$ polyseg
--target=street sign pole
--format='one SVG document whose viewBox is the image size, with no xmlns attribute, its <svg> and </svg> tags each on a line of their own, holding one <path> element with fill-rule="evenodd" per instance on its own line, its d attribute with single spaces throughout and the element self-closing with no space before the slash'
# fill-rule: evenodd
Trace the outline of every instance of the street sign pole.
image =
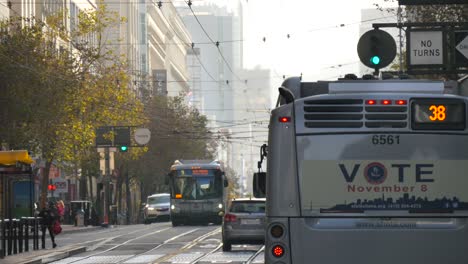
<svg viewBox="0 0 468 264">
<path fill-rule="evenodd" d="M 104 202 L 103 211 L 103 216 L 104 214 L 102 226 L 108 226 L 109 224 L 108 206 L 110 205 L 109 192 L 110 169 L 110 160 L 109 147 L 105 147 L 105 175 L 103 180 L 104 188 L 104 195 L 103 204 Z"/>
</svg>

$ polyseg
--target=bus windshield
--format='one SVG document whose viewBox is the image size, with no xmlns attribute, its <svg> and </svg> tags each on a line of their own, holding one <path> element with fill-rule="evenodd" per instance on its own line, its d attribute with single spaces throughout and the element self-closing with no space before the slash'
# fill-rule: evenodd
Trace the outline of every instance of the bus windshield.
<svg viewBox="0 0 468 264">
<path fill-rule="evenodd" d="M 303 215 L 316 215 L 330 213 L 370 213 L 374 215 L 405 215 L 417 213 L 435 214 L 440 213 L 448 213 L 460 215 L 468 215 L 468 196 L 466 192 L 468 185 L 468 178 L 463 173 L 468 170 L 468 153 L 461 151 L 468 147 L 466 136 L 460 136 L 433 134 L 407 134 L 393 135 L 393 146 L 377 145 L 372 142 L 372 135 L 350 134 L 337 137 L 333 135 L 315 135 L 299 136 L 297 141 L 301 190 L 301 200 Z M 389 135 L 385 135 L 386 140 L 390 140 Z"/>
<path fill-rule="evenodd" d="M 176 175 L 173 179 L 173 198 L 179 199 L 190 200 L 197 200 L 218 198 L 222 196 L 223 191 L 222 178 L 219 176 L 215 176 L 213 170 L 198 170 L 200 171 L 192 170 L 178 170 Z M 196 173 L 201 173 L 205 176 L 200 175 Z"/>
</svg>

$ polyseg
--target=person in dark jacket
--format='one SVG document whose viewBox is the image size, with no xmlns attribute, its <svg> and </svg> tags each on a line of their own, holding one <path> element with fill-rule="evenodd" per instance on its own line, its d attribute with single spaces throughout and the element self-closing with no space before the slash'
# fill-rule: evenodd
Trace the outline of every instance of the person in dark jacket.
<svg viewBox="0 0 468 264">
<path fill-rule="evenodd" d="M 42 226 L 41 224 L 42 232 L 42 247 L 45 248 L 45 239 L 46 229 L 48 229 L 54 249 L 57 245 L 55 242 L 55 236 L 53 230 L 54 223 L 58 220 L 58 214 L 54 203 L 53 202 L 49 202 L 48 206 L 44 207 L 40 212 L 38 216 L 42 218 Z"/>
</svg>

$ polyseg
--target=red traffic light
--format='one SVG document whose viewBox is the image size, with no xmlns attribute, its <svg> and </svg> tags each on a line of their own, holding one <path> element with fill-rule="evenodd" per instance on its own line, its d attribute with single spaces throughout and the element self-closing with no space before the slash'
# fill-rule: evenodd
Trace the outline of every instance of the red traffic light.
<svg viewBox="0 0 468 264">
<path fill-rule="evenodd" d="M 56 189 L 56 185 L 52 184 L 49 184 L 48 186 L 48 190 L 51 191 L 55 191 Z"/>
</svg>

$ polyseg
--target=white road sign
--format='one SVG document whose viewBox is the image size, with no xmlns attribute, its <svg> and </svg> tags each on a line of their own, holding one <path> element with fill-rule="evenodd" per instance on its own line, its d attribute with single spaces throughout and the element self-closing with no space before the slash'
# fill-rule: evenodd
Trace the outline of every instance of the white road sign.
<svg viewBox="0 0 468 264">
<path fill-rule="evenodd" d="M 410 31 L 410 45 L 409 50 L 410 54 L 410 58 L 409 65 L 440 65 L 444 63 L 443 56 L 443 31 Z"/>
<path fill-rule="evenodd" d="M 468 36 L 466 36 L 456 47 L 456 49 L 468 59 Z"/>
<path fill-rule="evenodd" d="M 56 178 L 52 179 L 52 182 L 56 187 L 55 193 L 67 193 L 68 191 L 68 183 L 66 179 L 59 178 Z"/>
<path fill-rule="evenodd" d="M 145 128 L 140 128 L 136 129 L 134 134 L 134 138 L 137 144 L 142 145 L 144 145 L 148 143 L 150 139 L 151 133 L 149 129 Z"/>
</svg>

